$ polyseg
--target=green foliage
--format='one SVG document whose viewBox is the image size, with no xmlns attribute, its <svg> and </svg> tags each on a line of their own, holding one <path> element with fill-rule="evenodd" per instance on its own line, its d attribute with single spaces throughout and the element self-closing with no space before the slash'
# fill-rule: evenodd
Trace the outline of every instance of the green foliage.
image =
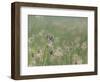
<svg viewBox="0 0 100 82">
<path fill-rule="evenodd" d="M 28 18 L 28 66 L 36 66 L 53 65 L 64 65 L 81 64 L 86 64 L 87 62 L 87 18 L 85 17 L 73 17 L 55 16 L 45 16 L 29 15 Z"/>
</svg>

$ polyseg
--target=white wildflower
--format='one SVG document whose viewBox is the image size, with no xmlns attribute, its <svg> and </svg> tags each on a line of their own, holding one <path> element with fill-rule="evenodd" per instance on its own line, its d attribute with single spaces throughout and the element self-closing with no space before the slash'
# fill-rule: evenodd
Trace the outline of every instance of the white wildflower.
<svg viewBox="0 0 100 82">
<path fill-rule="evenodd" d="M 54 56 L 63 56 L 63 54 L 62 49 L 58 47 L 55 51 L 54 54 Z"/>
<path fill-rule="evenodd" d="M 72 64 L 82 64 L 82 60 L 81 57 L 76 54 L 74 54 L 72 58 Z"/>
<path fill-rule="evenodd" d="M 50 62 L 54 64 L 61 64 L 61 62 L 63 58 L 63 54 L 61 48 L 57 48 L 54 53 L 54 54 L 50 56 Z"/>
<path fill-rule="evenodd" d="M 42 50 L 38 50 L 38 51 L 34 53 L 33 61 L 35 61 L 37 63 L 42 62 L 43 55 L 43 51 Z"/>
<path fill-rule="evenodd" d="M 84 44 L 83 42 L 81 48 L 84 49 L 88 48 L 87 47 L 87 45 L 85 41 Z"/>
<path fill-rule="evenodd" d="M 39 58 L 43 55 L 42 50 L 38 50 L 35 55 L 38 59 Z"/>
<path fill-rule="evenodd" d="M 70 47 L 66 45 L 65 47 L 64 45 L 64 49 L 68 52 L 70 51 Z"/>
</svg>

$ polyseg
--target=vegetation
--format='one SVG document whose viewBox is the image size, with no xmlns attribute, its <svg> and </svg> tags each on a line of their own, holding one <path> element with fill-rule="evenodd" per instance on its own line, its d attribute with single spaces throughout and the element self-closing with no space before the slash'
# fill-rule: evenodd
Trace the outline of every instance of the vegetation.
<svg viewBox="0 0 100 82">
<path fill-rule="evenodd" d="M 29 15 L 28 18 L 28 66 L 37 66 L 54 65 L 64 65 L 81 64 L 86 64 L 87 62 L 88 57 L 87 54 L 87 18 L 85 17 L 73 17 L 55 16 L 45 16 Z"/>
</svg>

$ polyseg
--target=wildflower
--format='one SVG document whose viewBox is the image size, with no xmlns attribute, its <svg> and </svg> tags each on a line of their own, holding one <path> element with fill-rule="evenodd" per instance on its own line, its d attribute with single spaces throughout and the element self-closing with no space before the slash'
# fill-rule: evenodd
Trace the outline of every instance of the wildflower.
<svg viewBox="0 0 100 82">
<path fill-rule="evenodd" d="M 63 59 L 63 53 L 61 49 L 62 48 L 57 48 L 54 53 L 54 54 L 50 56 L 50 62 L 53 64 L 57 64 L 55 65 L 60 64 L 61 64 Z"/>
<path fill-rule="evenodd" d="M 42 61 L 43 56 L 43 52 L 40 48 L 40 50 L 36 50 L 38 51 L 36 52 L 32 55 L 32 59 L 34 59 L 32 61 L 37 64 L 41 63 Z"/>
<path fill-rule="evenodd" d="M 70 51 L 70 47 L 66 45 L 65 47 L 64 45 L 64 49 L 67 51 L 65 52 L 68 52 Z"/>
<path fill-rule="evenodd" d="M 43 56 L 42 50 L 38 50 L 36 54 L 34 55 L 38 58 L 41 58 L 42 54 Z"/>
<path fill-rule="evenodd" d="M 82 64 L 82 60 L 81 57 L 76 54 L 74 54 L 72 58 L 72 64 Z"/>
<path fill-rule="evenodd" d="M 81 46 L 81 47 L 83 50 L 87 48 L 86 42 L 83 42 Z"/>
<path fill-rule="evenodd" d="M 35 37 L 35 35 L 33 33 L 32 35 L 29 39 L 28 37 L 28 43 L 30 44 L 34 41 Z"/>
<path fill-rule="evenodd" d="M 55 51 L 54 53 L 55 54 L 53 55 L 58 57 L 59 55 L 59 57 L 62 56 L 63 56 L 62 50 L 59 46 Z"/>
</svg>

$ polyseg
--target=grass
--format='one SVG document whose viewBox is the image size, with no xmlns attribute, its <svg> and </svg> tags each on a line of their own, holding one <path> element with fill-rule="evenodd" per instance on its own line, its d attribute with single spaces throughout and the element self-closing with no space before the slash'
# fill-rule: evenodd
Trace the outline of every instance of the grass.
<svg viewBox="0 0 100 82">
<path fill-rule="evenodd" d="M 86 64 L 87 62 L 87 28 L 87 18 L 85 17 L 73 17 L 55 16 L 45 16 L 29 15 L 28 18 L 28 66 L 40 66 L 57 65 L 65 65 L 82 64 Z"/>
</svg>

